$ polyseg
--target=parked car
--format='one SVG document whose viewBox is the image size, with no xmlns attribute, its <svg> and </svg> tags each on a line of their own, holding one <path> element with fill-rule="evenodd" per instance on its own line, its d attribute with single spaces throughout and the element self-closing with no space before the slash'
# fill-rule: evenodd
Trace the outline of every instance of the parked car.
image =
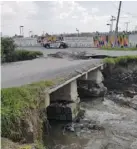
<svg viewBox="0 0 137 149">
<path fill-rule="evenodd" d="M 64 41 L 58 41 L 54 42 L 47 42 L 42 45 L 46 48 L 63 48 L 61 49 L 65 48 L 68 48 L 68 44 Z"/>
</svg>

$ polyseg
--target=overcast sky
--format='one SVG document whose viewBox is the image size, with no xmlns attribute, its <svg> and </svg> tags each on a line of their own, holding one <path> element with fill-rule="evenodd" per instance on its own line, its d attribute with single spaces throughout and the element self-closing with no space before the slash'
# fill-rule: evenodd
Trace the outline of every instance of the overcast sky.
<svg viewBox="0 0 137 149">
<path fill-rule="evenodd" d="M 97 1 L 86 2 L 86 1 L 81 2 L 75 1 L 61 2 L 63 1 L 46 1 L 36 2 L 38 1 L 22 2 L 2 2 L 1 6 L 2 8 L 1 16 L 2 22 L 1 27 L 3 35 L 8 35 L 13 36 L 11 35 L 19 34 L 19 26 L 22 25 L 24 26 L 24 32 L 25 36 L 28 36 L 29 31 L 32 30 L 34 34 L 42 35 L 43 31 L 50 34 L 55 33 L 64 33 L 76 32 L 76 28 L 78 28 L 80 32 L 93 32 L 98 31 L 105 32 L 109 30 L 109 28 L 106 24 L 110 22 L 111 15 L 117 16 L 118 7 L 119 3 L 118 1 L 101 2 Z M 123 31 L 126 27 L 125 22 L 130 22 L 129 26 L 129 30 L 133 30 L 137 24 L 137 2 L 128 1 L 122 3 L 122 8 L 119 27 Z M 114 25 L 115 28 L 115 22 Z"/>
</svg>

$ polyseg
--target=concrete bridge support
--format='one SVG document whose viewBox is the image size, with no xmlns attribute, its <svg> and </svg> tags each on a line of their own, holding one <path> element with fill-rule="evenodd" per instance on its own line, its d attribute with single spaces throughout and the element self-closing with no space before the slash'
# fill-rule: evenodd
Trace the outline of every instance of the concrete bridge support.
<svg viewBox="0 0 137 149">
<path fill-rule="evenodd" d="M 88 73 L 87 73 L 83 75 L 79 78 L 77 79 L 80 80 L 87 80 L 88 78 Z"/>
<path fill-rule="evenodd" d="M 75 79 L 74 81 L 73 81 L 70 83 L 66 85 L 61 88 L 50 94 L 50 101 L 51 103 L 56 102 L 60 102 L 58 101 L 62 102 L 60 101 L 65 102 L 74 102 L 76 101 L 78 96 L 77 89 L 77 84 Z"/>
<path fill-rule="evenodd" d="M 104 86 L 102 82 L 104 79 L 103 75 L 100 68 L 99 68 L 95 70 L 87 73 L 86 77 L 87 76 L 86 78 L 84 74 L 84 76 L 79 78 L 77 81 L 78 87 L 78 91 L 79 95 L 81 98 L 88 97 L 97 97 L 104 96 L 105 92 L 106 94 L 107 88 L 105 87 Z"/>
<path fill-rule="evenodd" d="M 59 120 L 70 121 L 74 120 L 78 113 L 79 109 L 79 101 L 77 89 L 77 83 L 75 79 L 74 81 L 73 81 L 59 89 L 54 92 L 50 94 L 50 104 L 47 108 L 47 116 L 49 120 Z"/>
<path fill-rule="evenodd" d="M 86 79 L 91 80 L 97 83 L 98 84 L 103 83 L 101 82 L 105 79 L 104 78 L 100 69 L 97 69 L 88 73 L 88 78 Z"/>
</svg>

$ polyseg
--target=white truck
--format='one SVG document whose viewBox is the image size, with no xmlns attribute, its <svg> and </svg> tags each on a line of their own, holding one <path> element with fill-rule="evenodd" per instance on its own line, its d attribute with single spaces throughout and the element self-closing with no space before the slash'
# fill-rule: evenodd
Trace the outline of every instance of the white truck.
<svg viewBox="0 0 137 149">
<path fill-rule="evenodd" d="M 64 41 L 56 41 L 54 42 L 47 42 L 43 43 L 43 46 L 46 48 L 63 48 L 61 49 L 65 48 L 68 48 L 68 44 Z"/>
</svg>

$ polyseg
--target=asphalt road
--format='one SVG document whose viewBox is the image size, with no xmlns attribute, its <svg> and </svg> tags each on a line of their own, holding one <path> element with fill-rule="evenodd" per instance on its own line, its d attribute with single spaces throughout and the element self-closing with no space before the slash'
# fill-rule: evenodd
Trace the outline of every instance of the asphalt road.
<svg viewBox="0 0 137 149">
<path fill-rule="evenodd" d="M 99 64 L 100 64 L 100 60 L 80 60 L 70 61 L 66 59 L 42 58 L 38 58 L 40 59 L 37 59 L 29 61 L 16 62 L 2 65 L 1 70 L 1 75 L 2 80 L 1 87 L 4 88 L 19 86 L 26 84 L 30 84 L 30 83 L 39 81 L 44 80 L 51 80 L 55 78 L 61 77 L 65 77 L 65 76 L 70 74 L 76 71 L 80 71 L 86 67 L 90 65 L 98 63 Z"/>
<path fill-rule="evenodd" d="M 92 64 L 100 63 L 101 60 L 94 60 L 96 59 L 88 60 L 75 60 L 71 61 L 66 59 L 42 58 L 29 61 L 16 62 L 7 64 L 3 64 L 1 67 L 1 73 L 2 77 L 1 82 L 2 80 L 1 87 L 4 88 L 16 86 L 19 86 L 30 83 L 35 82 L 42 80 L 52 79 L 58 77 L 62 76 L 62 77 L 77 70 L 79 71 L 85 67 L 86 67 Z M 45 57 L 50 53 L 54 53 L 58 51 L 66 51 L 70 52 L 83 51 L 87 51 L 87 53 L 92 54 L 99 54 L 115 56 L 128 55 L 137 55 L 137 51 L 110 51 L 98 50 L 94 48 L 78 48 L 58 49 L 46 49 L 42 47 L 31 47 L 27 48 L 23 48 L 26 49 L 35 51 L 38 50 L 43 52 Z"/>
</svg>

